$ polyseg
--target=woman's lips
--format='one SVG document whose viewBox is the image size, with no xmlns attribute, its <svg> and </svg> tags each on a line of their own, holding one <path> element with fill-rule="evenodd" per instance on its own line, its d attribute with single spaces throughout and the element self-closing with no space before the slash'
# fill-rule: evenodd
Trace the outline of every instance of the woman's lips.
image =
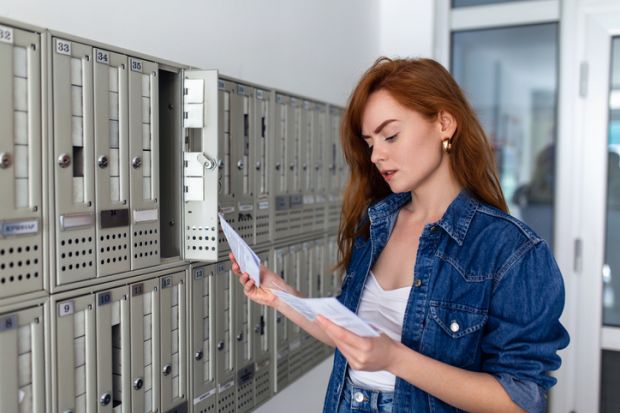
<svg viewBox="0 0 620 413">
<path fill-rule="evenodd" d="M 396 170 L 385 170 L 387 171 L 382 171 L 381 173 L 384 179 L 387 181 L 391 180 L 396 172 Z"/>
</svg>

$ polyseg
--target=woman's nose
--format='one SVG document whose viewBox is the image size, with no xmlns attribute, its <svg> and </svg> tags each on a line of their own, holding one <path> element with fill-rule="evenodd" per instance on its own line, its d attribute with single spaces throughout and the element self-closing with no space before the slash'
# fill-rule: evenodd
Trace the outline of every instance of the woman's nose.
<svg viewBox="0 0 620 413">
<path fill-rule="evenodd" d="M 370 158 L 372 163 L 376 164 L 381 161 L 385 160 L 385 152 L 379 147 L 381 146 L 376 144 L 372 146 L 371 151 L 371 156 Z"/>
</svg>

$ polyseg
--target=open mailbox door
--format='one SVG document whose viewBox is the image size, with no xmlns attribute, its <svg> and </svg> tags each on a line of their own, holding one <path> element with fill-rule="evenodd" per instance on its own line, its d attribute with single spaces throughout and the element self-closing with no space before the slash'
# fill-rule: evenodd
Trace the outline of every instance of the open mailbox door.
<svg viewBox="0 0 620 413">
<path fill-rule="evenodd" d="M 184 72 L 183 99 L 183 124 L 185 140 L 183 170 L 184 217 L 183 236 L 183 258 L 189 260 L 216 261 L 218 257 L 218 171 L 219 163 L 217 158 L 218 150 L 218 113 L 220 109 L 218 101 L 218 71 L 190 71 Z"/>
</svg>

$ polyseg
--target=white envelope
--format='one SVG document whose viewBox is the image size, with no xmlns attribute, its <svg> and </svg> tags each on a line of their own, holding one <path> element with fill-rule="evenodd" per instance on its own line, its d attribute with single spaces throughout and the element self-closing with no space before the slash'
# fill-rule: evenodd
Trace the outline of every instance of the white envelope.
<svg viewBox="0 0 620 413">
<path fill-rule="evenodd" d="M 260 259 L 241 237 L 236 232 L 227 222 L 222 214 L 220 212 L 219 217 L 221 226 L 231 249 L 239 265 L 242 272 L 247 272 L 254 281 L 257 288 L 260 287 Z"/>
<path fill-rule="evenodd" d="M 360 336 L 368 336 L 375 337 L 380 336 L 378 332 L 366 322 L 339 302 L 336 298 L 332 297 L 326 298 L 300 298 L 279 290 L 271 289 L 271 292 L 277 296 L 290 306 L 303 315 L 309 320 L 313 321 L 317 315 L 321 315 L 336 324 Z"/>
</svg>

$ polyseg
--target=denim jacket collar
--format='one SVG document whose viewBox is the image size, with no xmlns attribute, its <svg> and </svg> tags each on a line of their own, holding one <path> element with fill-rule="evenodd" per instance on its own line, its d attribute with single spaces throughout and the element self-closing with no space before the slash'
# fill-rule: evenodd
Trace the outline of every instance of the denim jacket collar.
<svg viewBox="0 0 620 413">
<path fill-rule="evenodd" d="M 451 203 L 442 217 L 436 224 L 445 230 L 461 247 L 472 219 L 480 203 L 472 197 L 466 190 L 462 190 L 458 195 Z M 376 225 L 386 220 L 391 220 L 390 225 L 392 228 L 395 221 L 396 212 L 405 204 L 411 200 L 411 195 L 408 191 L 403 193 L 393 193 L 382 200 L 369 207 L 368 213 L 372 226 Z"/>
</svg>

